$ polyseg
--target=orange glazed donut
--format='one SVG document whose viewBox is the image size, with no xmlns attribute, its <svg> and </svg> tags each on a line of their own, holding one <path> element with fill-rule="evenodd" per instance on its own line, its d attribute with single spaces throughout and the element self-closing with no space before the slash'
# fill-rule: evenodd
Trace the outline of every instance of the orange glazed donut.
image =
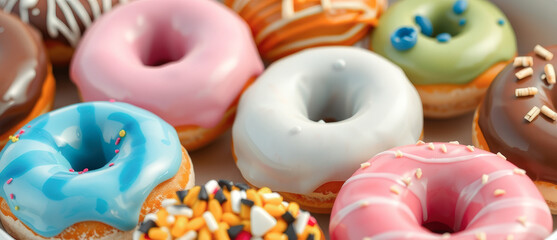
<svg viewBox="0 0 557 240">
<path fill-rule="evenodd" d="M 30 122 L 21 130 L 18 140 L 7 144 L 0 154 L 0 219 L 7 232 L 17 239 L 131 239 L 134 227 L 141 221 L 145 215 L 161 207 L 162 199 L 170 197 L 175 191 L 194 186 L 193 168 L 189 156 L 180 143 L 174 128 L 150 112 L 125 103 L 90 102 L 71 105 L 42 115 Z"/>
<path fill-rule="evenodd" d="M 54 64 L 64 64 L 68 63 L 73 53 L 74 48 L 80 40 L 81 36 L 91 24 L 94 21 L 102 14 L 109 11 L 116 5 L 122 3 L 129 1 L 127 0 L 32 0 L 6 0 L 0 2 L 0 10 L 17 15 L 25 22 L 40 30 L 45 41 L 49 57 Z"/>
<path fill-rule="evenodd" d="M 330 45 L 353 45 L 364 38 L 371 27 L 376 25 L 379 17 L 387 6 L 387 0 L 256 0 L 224 0 L 224 3 L 240 14 L 250 26 L 260 53 L 264 60 L 273 61 L 306 48 Z"/>
<path fill-rule="evenodd" d="M 13 140 L 14 136 L 9 135 L 15 133 L 17 139 L 17 130 L 21 128 L 27 122 L 51 109 L 54 100 L 55 90 L 55 82 L 48 59 L 39 34 L 32 28 L 15 17 L 6 13 L 0 12 L 0 96 L 2 96 L 0 103 L 0 146 L 5 145 L 8 140 Z"/>
</svg>

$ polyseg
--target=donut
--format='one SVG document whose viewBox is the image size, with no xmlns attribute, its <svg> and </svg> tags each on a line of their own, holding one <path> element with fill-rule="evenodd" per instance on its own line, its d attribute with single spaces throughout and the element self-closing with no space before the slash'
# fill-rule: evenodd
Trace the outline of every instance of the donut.
<svg viewBox="0 0 557 240">
<path fill-rule="evenodd" d="M 390 60 L 402 68 L 410 80 L 416 87 L 422 100 L 425 116 L 431 118 L 449 118 L 473 111 L 478 105 L 493 79 L 516 54 L 517 49 L 514 31 L 504 14 L 494 5 L 490 1 L 480 0 L 428 0 L 426 1 L 400 1 L 392 5 L 382 17 L 378 26 L 374 31 L 371 42 L 371 47 L 374 51 Z"/>
<path fill-rule="evenodd" d="M 11 136 L 16 130 L 22 128 L 25 123 L 42 114 L 50 110 L 54 101 L 55 89 L 55 81 L 52 73 L 50 64 L 47 58 L 46 52 L 39 35 L 36 31 L 15 17 L 0 11 L 0 96 L 2 96 L 0 103 L 0 146 L 5 145 L 9 141 L 13 140 L 14 136 Z"/>
<path fill-rule="evenodd" d="M 263 65 L 258 55 L 247 25 L 234 13 L 217 2 L 202 0 L 183 1 L 179 0 L 169 0 L 162 4 L 156 0 L 147 0 L 134 2 L 121 6 L 100 19 L 90 28 L 80 44 L 72 61 L 70 71 L 71 78 L 77 86 L 84 101 L 108 100 L 112 99 L 133 104 L 153 112 L 175 127 L 184 146 L 189 151 L 194 150 L 208 143 L 230 127 L 233 121 L 239 96 L 243 91 L 263 70 Z"/>
<path fill-rule="evenodd" d="M 474 117 L 473 132 L 474 145 L 483 149 L 493 152 L 500 152 L 509 158 L 511 162 L 525 170 L 541 191 L 553 213 L 557 213 L 557 167 L 554 150 L 557 146 L 554 142 L 557 137 L 557 133 L 555 129 L 556 119 L 553 91 L 555 80 L 553 66 L 557 66 L 557 59 L 548 57 L 557 54 L 557 46 L 543 47 L 538 45 L 535 52 L 516 58 L 516 64 L 510 64 L 499 74 L 490 87 L 482 103 L 478 108 Z M 550 77 L 542 79 L 542 76 Z M 536 52 L 540 52 L 539 56 Z"/>
<path fill-rule="evenodd" d="M 45 41 L 49 57 L 53 63 L 59 65 L 68 63 L 82 35 L 91 24 L 104 13 L 109 11 L 118 4 L 127 2 L 127 0 L 33 0 L 29 1 L 21 0 L 5 0 L 0 2 L 0 10 L 17 15 L 23 21 L 39 29 Z"/>
<path fill-rule="evenodd" d="M 267 186 L 283 194 L 286 198 L 297 202 L 310 211 L 323 213 L 330 212 L 337 192 L 342 184 L 354 172 L 353 165 L 362 162 L 380 152 L 396 146 L 414 143 L 421 137 L 423 122 L 422 110 L 418 94 L 400 69 L 383 58 L 365 49 L 339 46 L 308 49 L 284 58 L 272 64 L 241 97 L 236 118 L 232 131 L 234 157 L 239 170 L 247 182 L 257 187 Z"/>
<path fill-rule="evenodd" d="M 132 237 L 134 227 L 149 213 L 160 207 L 163 199 L 171 196 L 175 191 L 193 186 L 194 180 L 192 164 L 186 150 L 181 146 L 175 130 L 168 124 L 150 112 L 125 103 L 91 102 L 71 105 L 40 116 L 29 123 L 19 131 L 20 135 L 17 141 L 8 143 L 0 153 L 0 180 L 2 184 L 0 191 L 0 219 L 7 232 L 16 239 L 128 239 Z"/>
<path fill-rule="evenodd" d="M 387 5 L 387 0 L 309 0 L 305 1 L 291 0 L 224 0 L 224 3 L 238 13 L 250 25 L 256 44 L 263 59 L 270 62 L 304 49 L 319 46 L 342 45 L 351 46 L 366 38 L 370 28 L 376 25 L 380 16 L 384 11 Z"/>
<path fill-rule="evenodd" d="M 138 227 L 134 233 L 133 240 L 139 240 L 150 239 L 154 240 L 187 239 L 215 239 L 219 240 L 234 239 L 240 240 L 245 239 L 271 239 L 325 240 L 325 237 L 315 218 L 308 212 L 300 209 L 299 205 L 295 202 L 284 202 L 282 196 L 266 187 L 259 189 L 254 189 L 243 183 L 236 183 L 226 180 L 210 180 L 204 185 L 195 187 L 188 191 L 177 191 L 173 197 L 163 201 L 163 207 L 153 214 L 147 215 L 144 220 Z"/>
<path fill-rule="evenodd" d="M 371 239 L 377 240 L 396 239 L 543 239 L 549 235 L 552 230 L 552 218 L 547 205 L 531 180 L 525 175 L 524 170 L 518 168 L 499 155 L 455 143 L 428 143 L 418 142 L 418 144 L 399 147 L 380 153 L 364 163 L 343 185 L 336 199 L 331 216 L 329 228 L 330 240 Z"/>
</svg>

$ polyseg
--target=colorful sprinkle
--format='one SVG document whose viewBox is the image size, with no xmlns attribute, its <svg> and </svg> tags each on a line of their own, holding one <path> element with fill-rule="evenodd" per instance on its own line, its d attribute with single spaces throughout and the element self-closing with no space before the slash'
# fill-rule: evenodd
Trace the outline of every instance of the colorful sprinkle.
<svg viewBox="0 0 557 240">
<path fill-rule="evenodd" d="M 78 174 L 82 174 L 84 172 L 80 171 L 79 170 Z"/>
<path fill-rule="evenodd" d="M 416 15 L 415 18 L 415 23 L 420 27 L 421 33 L 429 37 L 431 37 L 433 33 L 433 26 L 430 20 L 426 17 L 418 15 Z"/>
<path fill-rule="evenodd" d="M 126 131 L 124 130 L 120 130 L 119 135 L 120 137 L 124 137 L 126 135 Z"/>
<path fill-rule="evenodd" d="M 119 152 L 118 148 L 117 150 L 116 148 L 115 153 L 118 154 Z"/>
<path fill-rule="evenodd" d="M 434 150 L 435 148 L 434 144 L 433 143 L 429 143 L 428 146 L 428 147 L 430 150 Z"/>
<path fill-rule="evenodd" d="M 436 36 L 437 41 L 441 43 L 449 42 L 451 39 L 451 35 L 448 33 L 441 33 Z"/>
<path fill-rule="evenodd" d="M 399 150 L 398 149 L 395 153 L 395 157 L 398 158 L 399 158 L 403 157 L 403 153 Z"/>
<path fill-rule="evenodd" d="M 9 178 L 6 183 L 6 184 L 10 184 L 13 180 L 13 178 Z"/>
<path fill-rule="evenodd" d="M 459 21 L 459 26 L 463 26 L 466 25 L 466 21 L 467 22 L 465 18 L 461 18 Z"/>
<path fill-rule="evenodd" d="M 412 27 L 401 27 L 396 30 L 391 36 L 391 42 L 394 48 L 400 51 L 404 51 L 408 50 L 412 48 L 416 45 L 418 39 L 417 36 L 417 31 Z"/>
<path fill-rule="evenodd" d="M 19 206 L 15 206 L 14 210 L 15 209 L 17 211 L 21 208 Z"/>
<path fill-rule="evenodd" d="M 111 163 L 107 166 L 111 167 L 114 166 L 114 163 Z"/>
<path fill-rule="evenodd" d="M 121 139 L 122 138 L 118 137 L 115 142 L 115 145 L 118 145 L 120 143 Z"/>
<path fill-rule="evenodd" d="M 27 128 L 31 128 L 31 125 L 28 125 Z"/>
<path fill-rule="evenodd" d="M 423 172 L 422 174 L 422 170 L 421 168 L 417 168 L 415 174 L 415 175 L 417 179 L 421 179 Z"/>
<path fill-rule="evenodd" d="M 75 170 L 73 169 L 69 169 L 69 172 L 75 172 Z"/>
<path fill-rule="evenodd" d="M 114 103 L 115 101 L 115 99 L 109 99 L 109 102 Z"/>
<path fill-rule="evenodd" d="M 25 133 L 25 130 L 20 130 L 19 134 L 21 134 Z"/>
<path fill-rule="evenodd" d="M 88 168 L 84 168 L 86 169 L 83 169 L 83 173 L 84 173 L 88 172 Z"/>
<path fill-rule="evenodd" d="M 467 8 L 468 4 L 467 0 L 458 0 L 454 3 L 453 7 L 453 11 L 455 14 L 459 14 L 459 15 L 463 13 Z"/>
<path fill-rule="evenodd" d="M 15 197 L 16 196 L 12 193 L 10 193 L 10 199 L 14 199 Z"/>
<path fill-rule="evenodd" d="M 501 18 L 497 20 L 498 25 L 502 25 L 501 26 L 505 24 L 505 20 Z"/>
<path fill-rule="evenodd" d="M 502 153 L 498 152 L 497 153 L 496 155 L 501 158 L 505 160 L 507 159 Z"/>
</svg>

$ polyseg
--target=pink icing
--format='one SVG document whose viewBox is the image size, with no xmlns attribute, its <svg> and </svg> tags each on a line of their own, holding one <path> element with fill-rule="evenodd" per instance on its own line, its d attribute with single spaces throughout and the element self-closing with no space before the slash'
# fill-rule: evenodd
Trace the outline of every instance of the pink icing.
<svg viewBox="0 0 557 240">
<path fill-rule="evenodd" d="M 255 77 L 263 71 L 263 66 L 253 42 L 249 28 L 237 15 L 217 2 L 205 0 L 140 0 L 121 6 L 98 19 L 86 33 L 78 47 L 71 64 L 71 77 L 78 87 L 84 101 L 91 101 L 112 99 L 133 104 L 151 111 L 160 116 L 174 126 L 195 125 L 208 128 L 216 125 L 233 102 L 237 98 L 248 79 Z"/>
<path fill-rule="evenodd" d="M 444 143 L 433 143 L 433 149 L 427 144 L 399 147 L 379 154 L 370 160 L 371 166 L 359 169 L 343 186 L 336 199 L 331 216 L 330 229 L 331 239 L 363 239 L 367 237 L 374 239 L 443 239 L 480 239 L 484 236 L 488 239 L 506 239 L 510 234 L 516 239 L 542 239 L 548 236 L 552 228 L 552 218 L 547 206 L 531 180 L 513 165 L 497 155 L 478 149 L 472 150 L 461 145 Z M 441 222 L 455 231 L 448 236 L 434 233 L 423 227 L 423 223 Z M 499 196 L 494 195 L 495 189 L 503 189 L 505 193 Z M 416 172 L 419 167 L 422 173 L 421 178 L 417 177 Z M 447 151 L 442 150 L 444 145 Z"/>
</svg>

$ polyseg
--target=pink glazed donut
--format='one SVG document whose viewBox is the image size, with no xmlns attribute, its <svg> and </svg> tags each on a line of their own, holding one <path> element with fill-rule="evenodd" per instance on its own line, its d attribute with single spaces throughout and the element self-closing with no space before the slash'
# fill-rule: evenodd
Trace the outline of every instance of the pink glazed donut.
<svg viewBox="0 0 557 240">
<path fill-rule="evenodd" d="M 231 126 L 239 96 L 248 85 L 264 70 L 249 29 L 245 22 L 233 12 L 215 1 L 201 0 L 141 0 L 120 6 L 97 20 L 86 33 L 79 45 L 71 64 L 70 75 L 77 86 L 84 101 L 113 100 L 130 103 L 153 112 L 175 127 L 183 144 L 187 150 L 193 150 L 206 144 Z"/>
<path fill-rule="evenodd" d="M 548 236 L 552 229 L 552 219 L 548 207 L 532 182 L 523 171 L 505 160 L 504 156 L 494 154 L 468 146 L 450 143 L 419 143 L 415 145 L 399 147 L 381 153 L 365 163 L 344 184 L 336 199 L 331 216 L 330 229 L 331 240 L 371 239 L 375 240 L 398 239 L 531 239 L 542 239 Z"/>
</svg>

